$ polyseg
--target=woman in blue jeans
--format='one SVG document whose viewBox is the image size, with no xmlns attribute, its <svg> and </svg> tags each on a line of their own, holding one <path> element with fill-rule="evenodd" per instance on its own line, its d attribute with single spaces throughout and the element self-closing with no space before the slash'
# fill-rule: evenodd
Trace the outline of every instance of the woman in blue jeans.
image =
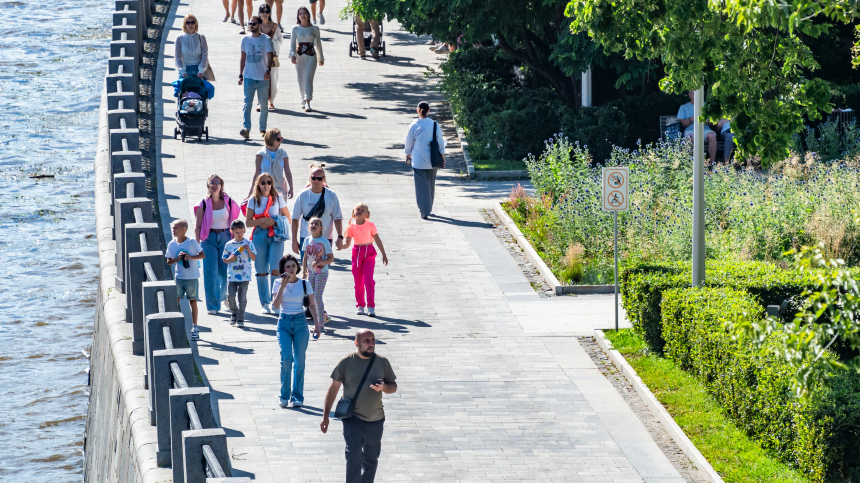
<svg viewBox="0 0 860 483">
<path fill-rule="evenodd" d="M 194 208 L 196 220 L 195 226 L 196 238 L 206 256 L 203 260 L 204 291 L 207 310 L 209 314 L 217 314 L 222 301 L 226 301 L 227 285 L 227 264 L 221 259 L 221 255 L 227 242 L 232 238 L 229 228 L 231 223 L 239 217 L 240 213 L 239 204 L 230 198 L 224 191 L 224 182 L 222 178 L 213 174 L 208 178 L 207 185 L 208 195 Z"/>
<path fill-rule="evenodd" d="M 279 275 L 278 264 L 284 253 L 284 241 L 275 241 L 274 234 L 275 217 L 279 215 L 290 218 L 290 213 L 285 199 L 277 191 L 274 185 L 272 176 L 267 173 L 261 173 L 256 179 L 253 190 L 253 194 L 248 201 L 246 217 L 246 226 L 253 230 L 250 237 L 256 249 L 255 267 L 258 293 L 263 312 L 267 314 L 272 313 L 270 306 L 272 299 L 270 288 Z"/>
<path fill-rule="evenodd" d="M 302 407 L 304 398 L 303 394 L 306 351 L 310 335 L 303 305 L 304 296 L 308 296 L 310 310 L 316 325 L 316 311 L 312 285 L 298 277 L 301 269 L 298 260 L 292 255 L 287 255 L 280 260 L 279 267 L 281 275 L 273 282 L 274 304 L 279 310 L 277 333 L 281 356 L 280 375 L 281 384 L 279 402 L 280 408 L 285 408 L 291 403 L 294 408 Z"/>
</svg>

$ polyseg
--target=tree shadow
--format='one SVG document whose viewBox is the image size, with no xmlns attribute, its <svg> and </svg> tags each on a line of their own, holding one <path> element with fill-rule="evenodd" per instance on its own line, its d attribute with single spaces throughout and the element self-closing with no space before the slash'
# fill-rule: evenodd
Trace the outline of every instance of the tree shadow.
<svg viewBox="0 0 860 483">
<path fill-rule="evenodd" d="M 322 162 L 326 163 L 326 169 L 333 173 L 342 174 L 374 174 L 397 175 L 406 176 L 411 174 L 411 169 L 403 161 L 392 156 L 378 156 L 374 157 L 366 156 L 353 156 L 349 157 L 330 155 L 322 155 L 318 156 L 306 158 L 307 161 L 316 162 Z M 335 192 L 338 187 L 334 186 Z"/>
<path fill-rule="evenodd" d="M 366 120 L 367 118 L 361 115 L 344 113 L 339 113 L 317 110 L 315 109 L 309 113 L 305 112 L 285 110 L 278 113 L 294 117 L 300 117 L 313 118 L 323 120 L 327 119 L 330 117 L 351 119 Z"/>
<path fill-rule="evenodd" d="M 462 227 L 481 228 L 493 228 L 493 225 L 483 222 L 476 222 L 456 219 L 439 215 L 432 214 L 428 216 L 428 221 L 438 221 L 444 223 Z"/>
<path fill-rule="evenodd" d="M 307 146 L 320 149 L 327 149 L 330 147 L 326 144 L 310 143 L 302 141 L 291 140 L 284 138 L 283 144 L 297 146 Z"/>
<path fill-rule="evenodd" d="M 207 346 L 212 349 L 219 352 L 227 352 L 244 355 L 254 354 L 255 350 L 252 348 L 241 348 L 200 339 L 197 342 L 198 347 L 203 346 Z M 270 335 L 274 335 L 274 331 L 270 331 Z M 199 357 L 194 358 L 198 360 L 204 359 Z M 214 361 L 216 365 L 218 361 Z"/>
</svg>

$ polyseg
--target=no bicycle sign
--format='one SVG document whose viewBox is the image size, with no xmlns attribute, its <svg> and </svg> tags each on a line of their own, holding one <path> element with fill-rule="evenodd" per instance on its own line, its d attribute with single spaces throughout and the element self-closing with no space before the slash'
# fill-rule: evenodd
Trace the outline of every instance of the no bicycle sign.
<svg viewBox="0 0 860 483">
<path fill-rule="evenodd" d="M 612 212 L 625 212 L 629 210 L 628 202 L 629 194 L 629 168 L 625 167 L 614 167 L 610 168 L 602 168 L 602 210 Z"/>
</svg>

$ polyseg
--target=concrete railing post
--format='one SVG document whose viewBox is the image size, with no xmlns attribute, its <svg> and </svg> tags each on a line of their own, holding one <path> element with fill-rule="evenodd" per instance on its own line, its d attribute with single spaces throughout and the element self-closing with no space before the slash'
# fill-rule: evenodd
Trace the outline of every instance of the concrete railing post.
<svg viewBox="0 0 860 483">
<path fill-rule="evenodd" d="M 134 188 L 133 193 L 138 196 L 146 192 L 146 175 L 143 173 L 133 173 L 135 172 L 125 173 L 121 173 L 114 174 L 111 191 L 114 199 L 119 198 L 121 199 L 128 198 L 130 193 L 127 190 L 128 185 L 132 184 Z M 114 215 L 115 206 L 111 203 L 111 215 Z"/>
<path fill-rule="evenodd" d="M 125 232 L 124 225 L 136 223 L 137 221 L 134 215 L 134 210 L 139 207 L 143 216 L 143 222 L 149 222 L 153 219 L 152 212 L 152 200 L 141 197 L 119 199 L 114 199 L 114 229 L 113 236 L 117 244 L 116 251 L 117 277 L 124 277 L 126 270 L 120 267 L 126 263 L 128 251 L 125 248 L 125 242 L 124 238 Z M 125 279 L 119 279 L 117 287 L 122 293 L 126 293 L 123 281 Z"/>
<path fill-rule="evenodd" d="M 183 313 L 176 311 L 147 315 L 145 332 L 146 362 L 145 387 L 150 390 L 150 424 L 154 426 L 157 422 L 155 415 L 155 391 L 151 390 L 154 386 L 153 355 L 155 351 L 167 349 L 164 341 L 163 330 L 167 326 L 174 342 L 173 349 L 188 349 L 188 344 L 179 342 L 186 340 Z"/>
<path fill-rule="evenodd" d="M 213 428 L 215 429 L 194 430 L 182 431 L 183 458 L 185 465 L 185 474 L 184 483 L 194 483 L 206 481 L 205 464 L 202 447 L 206 445 L 210 446 L 226 475 L 231 476 L 231 472 L 229 464 L 229 454 L 227 449 L 226 434 L 222 428 Z"/>
<path fill-rule="evenodd" d="M 157 465 L 164 468 L 171 464 L 171 456 L 169 392 L 173 385 L 173 378 L 170 367 L 171 362 L 176 362 L 183 376 L 189 383 L 194 380 L 192 351 L 189 347 L 184 349 L 169 349 L 153 351 L 152 384 L 149 390 L 155 392 L 155 402 L 157 445 Z"/>
<path fill-rule="evenodd" d="M 133 355 L 144 355 L 144 333 L 143 326 L 144 322 L 142 300 L 142 283 L 147 281 L 146 264 L 150 267 L 154 273 L 156 281 L 165 279 L 164 262 L 164 254 L 161 250 L 144 252 L 130 253 L 128 257 L 126 289 L 127 315 L 127 322 L 131 322 L 133 327 L 133 337 L 132 341 Z"/>
<path fill-rule="evenodd" d="M 159 225 L 155 223 L 129 223 L 124 226 L 124 232 L 122 237 L 123 243 L 120 251 L 118 246 L 117 255 L 118 263 L 116 277 L 117 287 L 128 296 L 129 292 L 125 281 L 129 279 L 126 274 L 128 269 L 128 254 L 144 251 L 157 251 L 165 249 L 161 245 L 160 239 L 161 233 Z M 145 247 L 141 245 L 141 234 L 145 236 L 146 243 Z M 162 266 L 162 270 L 156 273 L 165 273 Z M 130 318 L 128 321 L 133 322 Z M 118 265 L 122 262 L 122 266 Z"/>
<path fill-rule="evenodd" d="M 187 402 L 193 402 L 195 406 L 197 415 L 201 424 L 205 428 L 211 428 L 215 426 L 210 401 L 210 390 L 206 387 L 196 387 L 194 388 L 171 389 L 169 396 L 171 419 L 171 444 L 173 479 L 173 483 L 184 483 L 185 472 L 184 467 L 182 433 L 188 430 L 190 423 L 187 407 Z"/>
</svg>

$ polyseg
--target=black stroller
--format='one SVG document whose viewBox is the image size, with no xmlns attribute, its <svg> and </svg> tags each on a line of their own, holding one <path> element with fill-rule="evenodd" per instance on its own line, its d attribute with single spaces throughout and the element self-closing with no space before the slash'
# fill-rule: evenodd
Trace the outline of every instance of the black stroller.
<svg viewBox="0 0 860 483">
<path fill-rule="evenodd" d="M 369 51 L 371 47 L 372 37 L 372 31 L 370 21 L 365 21 L 364 31 L 362 37 L 365 47 L 365 51 Z M 352 40 L 349 47 L 349 56 L 352 57 L 353 52 L 358 52 L 357 36 L 355 19 L 353 17 L 352 34 Z M 384 32 L 382 22 L 379 23 L 380 35 L 380 40 L 379 51 L 383 57 L 386 56 L 385 40 L 382 40 Z"/>
<path fill-rule="evenodd" d="M 200 141 L 204 135 L 208 142 L 208 127 L 204 126 L 208 115 L 208 93 L 204 81 L 196 76 L 187 76 L 180 81 L 176 107 L 177 107 L 175 116 L 177 125 L 174 130 L 174 139 L 181 135 L 183 143 L 187 136 L 197 136 Z"/>
</svg>

